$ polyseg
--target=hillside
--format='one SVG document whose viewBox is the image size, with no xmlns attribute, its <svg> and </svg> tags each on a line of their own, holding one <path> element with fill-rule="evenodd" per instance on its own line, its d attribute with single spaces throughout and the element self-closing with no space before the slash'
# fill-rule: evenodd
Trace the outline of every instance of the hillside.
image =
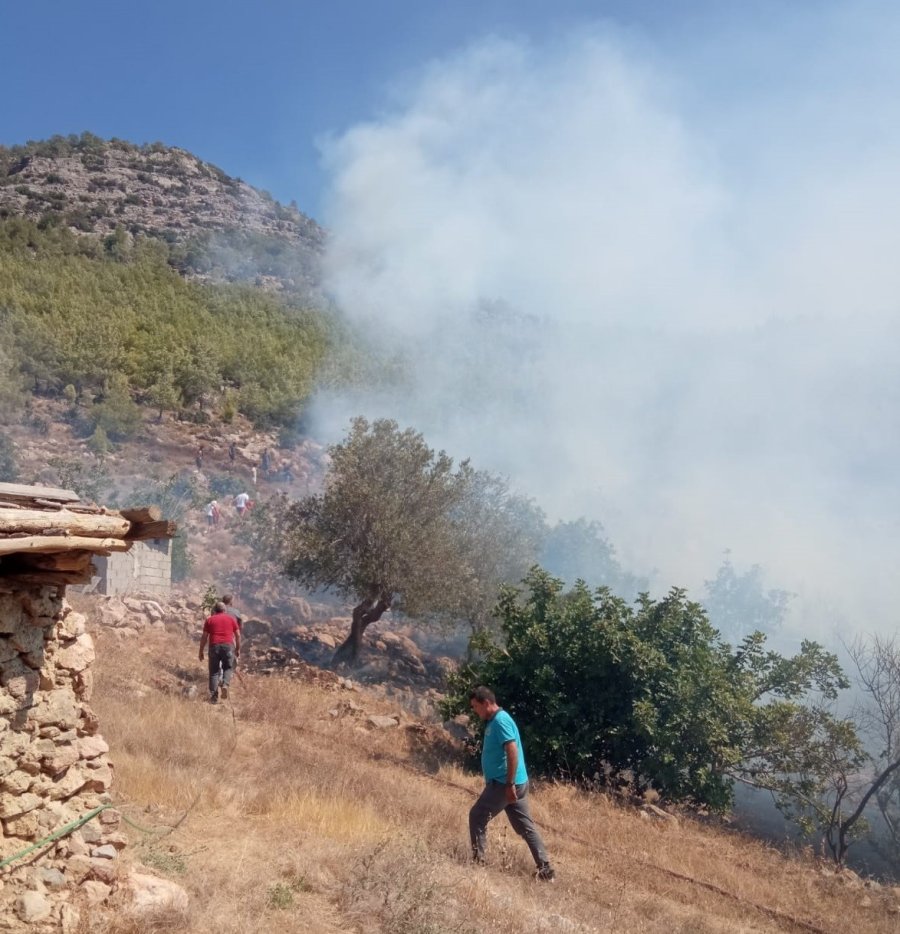
<svg viewBox="0 0 900 934">
<path fill-rule="evenodd" d="M 790 858 L 720 826 L 621 805 L 610 797 L 550 783 L 536 790 L 534 808 L 560 873 L 556 884 L 542 886 L 532 880 L 527 851 L 501 818 L 492 824 L 488 868 L 470 867 L 465 818 L 480 785 L 461 750 L 437 724 L 418 721 L 396 706 L 328 673 L 294 680 L 243 673 L 228 703 L 213 708 L 195 699 L 204 693 L 204 669 L 196 660 L 196 640 L 174 626 L 133 631 L 97 627 L 98 614 L 83 606 L 93 618 L 98 655 L 94 702 L 115 768 L 116 806 L 154 834 L 131 829 L 125 858 L 181 885 L 189 895 L 189 906 L 135 923 L 111 907 L 94 912 L 90 931 L 117 934 L 151 930 L 194 932 L 384 932 L 388 934 L 541 934 L 606 932 L 845 932 L 880 934 L 896 930 L 900 909 L 900 889 L 861 883 L 851 872 L 837 875 L 805 854 Z M 371 715 L 392 716 L 398 726 L 375 726 Z"/>
<path fill-rule="evenodd" d="M 60 226 L 101 237 L 113 234 L 119 228 L 133 236 L 142 234 L 159 238 L 171 246 L 183 272 L 226 281 L 250 281 L 262 286 L 309 295 L 317 293 L 319 261 L 325 238 L 323 229 L 294 206 L 282 206 L 269 195 L 188 152 L 159 144 L 139 145 L 120 140 L 105 141 L 88 133 L 0 149 L 0 217 L 23 217 L 47 227 Z"/>
</svg>

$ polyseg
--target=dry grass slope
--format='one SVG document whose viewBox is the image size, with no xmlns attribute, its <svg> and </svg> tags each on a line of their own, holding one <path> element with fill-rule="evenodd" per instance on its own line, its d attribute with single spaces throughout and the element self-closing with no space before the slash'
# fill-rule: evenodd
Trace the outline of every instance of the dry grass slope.
<svg viewBox="0 0 900 934">
<path fill-rule="evenodd" d="M 183 885 L 192 896 L 188 913 L 166 913 L 138 922 L 113 909 L 93 916 L 88 929 L 101 934 L 148 932 L 346 932 L 400 934 L 514 934 L 610 932 L 737 932 L 806 931 L 888 934 L 900 928 L 900 891 L 861 886 L 821 872 L 812 862 L 787 858 L 757 843 L 688 821 L 653 823 L 603 797 L 552 784 L 537 790 L 533 803 L 560 873 L 556 885 L 534 883 L 527 850 L 500 818 L 492 827 L 488 869 L 476 869 L 467 864 L 466 814 L 480 783 L 450 759 L 428 754 L 416 729 L 368 731 L 361 719 L 331 717 L 336 695 L 302 683 L 245 676 L 229 702 L 215 707 L 155 687 L 160 658 L 182 665 L 195 656 L 195 647 L 176 634 L 154 635 L 137 646 L 98 634 L 98 681 L 94 700 L 116 769 L 114 789 L 124 812 L 141 824 L 177 828 L 162 837 L 131 831 L 130 858 Z M 389 712 L 383 703 L 364 698 L 369 713 Z M 202 691 L 204 672 L 197 664 L 197 682 Z"/>
</svg>

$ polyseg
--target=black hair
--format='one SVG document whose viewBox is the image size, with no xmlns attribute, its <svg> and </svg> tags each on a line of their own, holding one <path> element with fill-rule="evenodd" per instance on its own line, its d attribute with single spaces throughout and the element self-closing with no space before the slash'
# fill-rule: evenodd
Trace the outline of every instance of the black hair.
<svg viewBox="0 0 900 934">
<path fill-rule="evenodd" d="M 469 694 L 469 700 L 476 700 L 483 703 L 485 702 L 496 703 L 496 697 L 493 691 L 486 686 L 482 685 L 473 688 Z"/>
</svg>

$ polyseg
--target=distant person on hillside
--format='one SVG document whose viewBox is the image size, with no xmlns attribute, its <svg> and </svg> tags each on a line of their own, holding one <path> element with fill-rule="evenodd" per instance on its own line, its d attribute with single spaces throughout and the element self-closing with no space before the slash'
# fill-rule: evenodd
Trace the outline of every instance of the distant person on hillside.
<svg viewBox="0 0 900 934">
<path fill-rule="evenodd" d="M 203 462 L 203 456 L 204 452 L 203 445 L 199 445 L 196 450 L 195 455 L 195 460 L 196 466 L 198 470 L 202 470 Z"/>
<path fill-rule="evenodd" d="M 237 608 L 233 606 L 233 595 L 229 594 L 222 595 L 221 601 L 225 608 L 225 612 L 229 615 L 233 616 L 238 624 L 238 628 L 241 629 L 242 627 L 243 618 L 241 613 Z"/>
<path fill-rule="evenodd" d="M 235 495 L 233 502 L 239 517 L 243 517 L 248 507 L 250 500 L 250 496 L 245 492 Z"/>
<path fill-rule="evenodd" d="M 252 482 L 254 486 L 257 486 L 257 479 L 258 473 L 256 464 L 252 464 L 251 468 Z"/>
<path fill-rule="evenodd" d="M 235 617 L 225 612 L 225 604 L 219 601 L 213 607 L 213 614 L 207 618 L 204 624 L 199 650 L 199 660 L 203 661 L 205 648 L 209 642 L 209 698 L 211 703 L 216 704 L 219 698 L 219 687 L 221 681 L 221 696 L 224 700 L 228 697 L 229 687 L 237 659 L 240 655 L 241 633 L 238 623 Z"/>
<path fill-rule="evenodd" d="M 529 786 L 523 748 L 517 726 L 512 717 L 498 705 L 493 690 L 479 685 L 470 692 L 470 705 L 478 717 L 486 723 L 482 752 L 482 769 L 486 783 L 485 788 L 469 812 L 469 826 L 473 857 L 477 864 L 484 864 L 487 824 L 504 809 L 514 831 L 525 839 L 536 864 L 535 879 L 552 882 L 555 878 L 544 844 L 531 815 L 527 797 Z"/>
<path fill-rule="evenodd" d="M 217 500 L 213 499 L 205 508 L 205 514 L 207 518 L 207 523 L 208 529 L 213 528 L 217 528 L 219 524 L 220 512 L 219 506 Z"/>
<path fill-rule="evenodd" d="M 231 441 L 228 448 L 229 463 L 233 466 L 236 458 L 237 449 L 234 441 Z"/>
<path fill-rule="evenodd" d="M 261 458 L 261 468 L 263 477 L 268 479 L 271 467 L 271 457 L 268 449 L 264 449 Z"/>
</svg>

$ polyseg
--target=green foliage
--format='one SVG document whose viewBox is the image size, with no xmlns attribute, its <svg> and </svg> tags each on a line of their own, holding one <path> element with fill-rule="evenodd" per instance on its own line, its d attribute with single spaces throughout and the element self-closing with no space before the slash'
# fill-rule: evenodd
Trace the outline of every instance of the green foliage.
<svg viewBox="0 0 900 934">
<path fill-rule="evenodd" d="M 222 422 L 226 424 L 231 424 L 237 414 L 237 401 L 233 392 L 227 389 L 222 402 L 221 417 Z"/>
<path fill-rule="evenodd" d="M 119 373 L 115 373 L 108 382 L 102 402 L 95 404 L 89 413 L 89 418 L 96 432 L 99 428 L 110 440 L 121 441 L 133 437 L 140 427 L 142 422 L 140 407 L 133 401 L 126 377 Z"/>
<path fill-rule="evenodd" d="M 6 435 L 0 432 L 0 482 L 15 482 L 19 478 L 17 461 L 14 442 Z"/>
<path fill-rule="evenodd" d="M 247 286 L 213 286 L 184 281 L 168 264 L 168 248 L 159 241 L 140 237 L 130 247 L 117 235 L 105 244 L 92 237 L 77 237 L 65 228 L 44 229 L 20 218 L 0 222 L 0 336 L 9 359 L 0 376 L 0 396 L 4 391 L 5 374 L 21 372 L 33 388 L 60 395 L 66 386 L 104 396 L 113 374 L 120 374 L 132 396 L 145 397 L 162 411 L 195 405 L 230 388 L 241 411 L 260 425 L 290 424 L 313 389 L 319 369 L 335 336 L 322 313 L 287 307 L 271 295 Z M 127 401 L 120 395 L 112 425 L 101 422 L 111 438 L 128 427 L 119 420 Z"/>
<path fill-rule="evenodd" d="M 706 595 L 703 602 L 712 623 L 726 639 L 734 643 L 753 632 L 775 632 L 781 627 L 793 595 L 786 591 L 775 589 L 765 590 L 763 584 L 763 570 L 756 564 L 743 574 L 737 574 L 728 554 L 714 579 L 705 581 Z"/>
<path fill-rule="evenodd" d="M 571 586 L 578 580 L 586 581 L 590 586 L 605 586 L 620 596 L 633 599 L 642 591 L 647 589 L 647 581 L 625 571 L 619 563 L 613 546 L 606 537 L 601 523 L 580 518 L 573 521 L 559 522 L 546 533 L 541 550 L 540 561 L 541 566 Z"/>
<path fill-rule="evenodd" d="M 244 480 L 231 474 L 215 474 L 213 475 L 208 475 L 208 486 L 210 494 L 217 499 L 226 499 L 234 496 L 244 491 L 246 484 Z"/>
<path fill-rule="evenodd" d="M 562 582 L 537 568 L 527 577 L 525 594 L 504 588 L 498 608 L 503 640 L 484 632 L 475 638 L 481 657 L 453 678 L 446 713 L 468 710 L 468 690 L 476 683 L 489 684 L 519 722 L 532 769 L 539 774 L 614 783 L 630 778 L 640 787 L 652 786 L 669 798 L 723 810 L 729 806 L 734 778 L 772 790 L 784 802 L 810 799 L 828 784 L 833 754 L 853 755 L 856 741 L 852 726 L 831 716 L 823 706 L 804 703 L 812 697 L 832 698 L 847 684 L 835 657 L 813 642 L 804 642 L 798 654 L 790 659 L 765 649 L 765 636 L 754 633 L 734 652 L 718 637 L 700 605 L 687 600 L 684 591 L 676 588 L 658 602 L 643 594 L 632 607 L 603 587 L 592 593 L 581 582 L 564 594 Z"/>
<path fill-rule="evenodd" d="M 94 430 L 87 443 L 90 450 L 95 454 L 101 456 L 108 454 L 111 449 L 111 445 L 107 434 L 103 427 L 98 424 Z"/>
<path fill-rule="evenodd" d="M 411 614 L 436 613 L 449 610 L 455 599 L 453 589 L 465 574 L 451 513 L 462 502 L 474 471 L 464 462 L 455 471 L 452 459 L 444 453 L 435 454 L 415 430 L 401 431 L 395 421 L 379 420 L 370 425 L 365 419 L 357 418 L 346 440 L 334 447 L 326 492 L 289 505 L 275 499 L 266 517 L 255 523 L 255 543 L 279 562 L 288 575 L 313 589 L 328 588 L 356 599 L 383 599 Z"/>
<path fill-rule="evenodd" d="M 201 606 L 204 612 L 210 614 L 215 604 L 219 599 L 218 591 L 214 584 L 209 584 L 201 601 Z"/>
<path fill-rule="evenodd" d="M 25 381 L 22 375 L 18 360 L 7 350 L 9 335 L 4 333 L 2 326 L 2 314 L 0 314 L 0 357 L 0 423 L 6 423 L 14 421 L 21 413 L 25 407 L 26 395 L 24 389 Z"/>
<path fill-rule="evenodd" d="M 59 487 L 72 490 L 78 494 L 81 499 L 90 502 L 100 503 L 104 501 L 105 495 L 111 488 L 111 480 L 109 472 L 101 459 L 88 462 L 75 458 L 58 456 L 50 458 L 48 464 L 55 476 L 55 481 Z"/>
</svg>

